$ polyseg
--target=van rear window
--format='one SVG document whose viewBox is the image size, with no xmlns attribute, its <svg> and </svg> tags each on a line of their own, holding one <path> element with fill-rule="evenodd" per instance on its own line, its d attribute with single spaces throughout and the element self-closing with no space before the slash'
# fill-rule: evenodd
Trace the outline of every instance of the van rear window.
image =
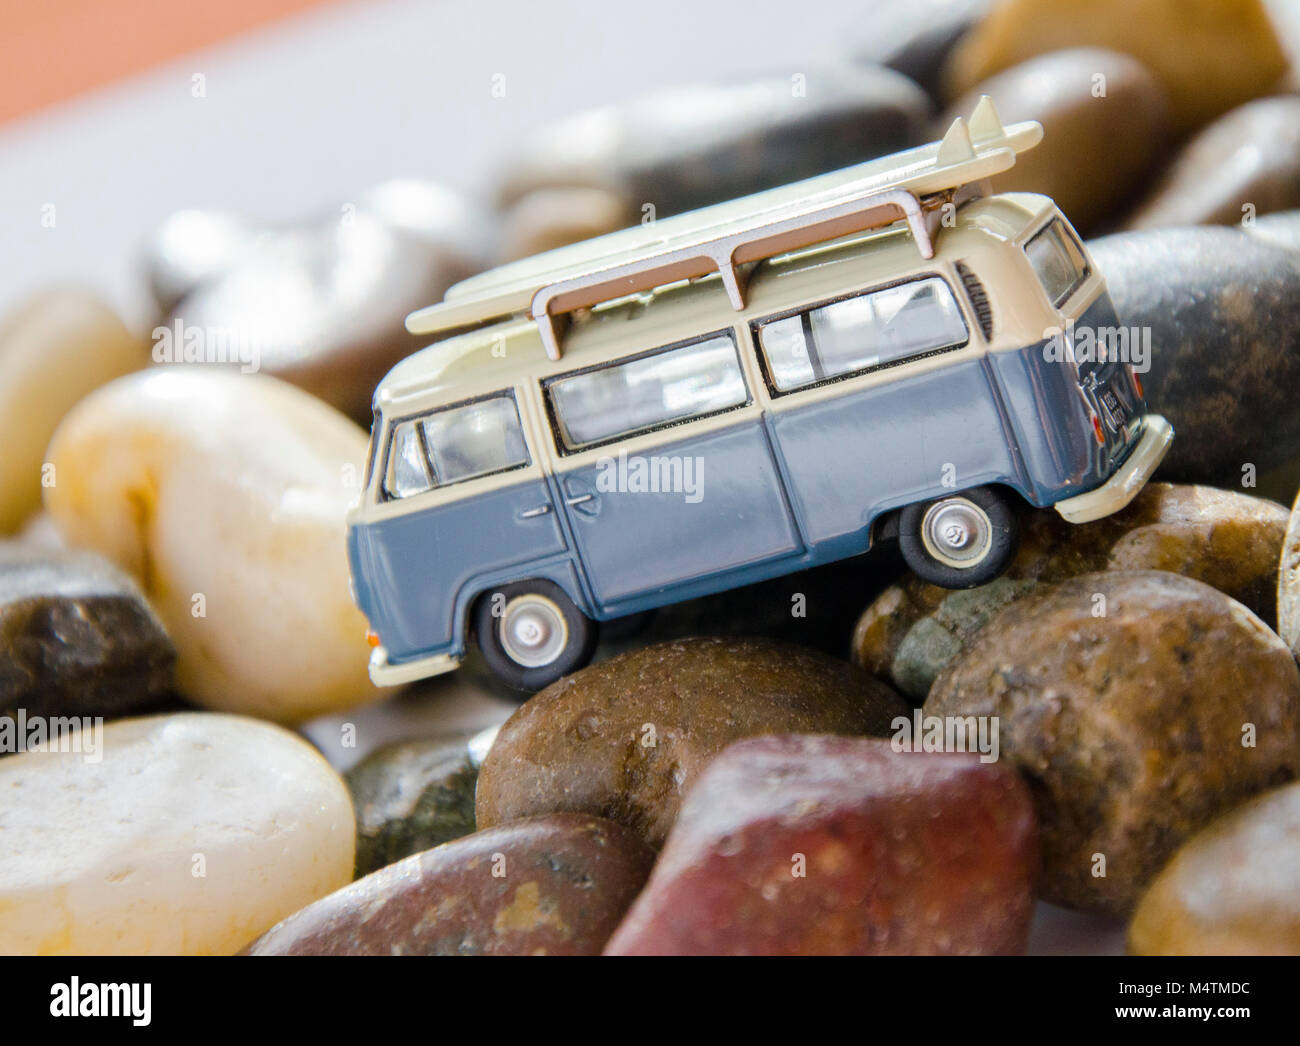
<svg viewBox="0 0 1300 1046">
<path fill-rule="evenodd" d="M 949 286 L 941 277 L 927 277 L 864 293 L 792 316 L 760 324 L 758 334 L 770 381 L 775 392 L 789 392 L 828 380 L 894 364 L 967 343 L 969 333 Z"/>
<path fill-rule="evenodd" d="M 740 406 L 749 400 L 732 333 L 726 331 L 637 358 L 554 379 L 545 386 L 563 448 L 572 451 Z"/>
<path fill-rule="evenodd" d="M 1061 307 L 1090 275 L 1090 270 L 1082 247 L 1060 218 L 1055 218 L 1027 242 L 1025 250 L 1030 262 L 1054 307 Z"/>
</svg>

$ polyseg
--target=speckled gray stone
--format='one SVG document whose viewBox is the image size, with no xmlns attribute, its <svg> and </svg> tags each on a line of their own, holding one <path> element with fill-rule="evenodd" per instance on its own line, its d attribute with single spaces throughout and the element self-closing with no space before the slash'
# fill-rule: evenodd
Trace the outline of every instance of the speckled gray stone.
<svg viewBox="0 0 1300 1046">
<path fill-rule="evenodd" d="M 1108 284 L 1121 324 L 1151 328 L 1151 370 L 1141 376 L 1151 407 L 1169 417 L 1177 435 L 1157 478 L 1213 484 L 1240 490 L 1249 465 L 1259 475 L 1300 453 L 1300 290 L 1300 254 L 1260 240 L 1236 228 L 1202 227 L 1121 233 L 1090 241 L 1088 248 Z"/>
<path fill-rule="evenodd" d="M 360 877 L 403 858 L 475 831 L 474 802 L 477 771 L 468 749 L 469 736 L 402 742 L 380 748 L 366 757 L 345 775 L 357 818 L 356 876 Z"/>
</svg>

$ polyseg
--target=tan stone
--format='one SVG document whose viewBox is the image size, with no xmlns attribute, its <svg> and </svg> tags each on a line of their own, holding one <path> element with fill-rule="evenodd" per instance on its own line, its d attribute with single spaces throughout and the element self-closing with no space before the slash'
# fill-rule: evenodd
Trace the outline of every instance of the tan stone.
<svg viewBox="0 0 1300 1046">
<path fill-rule="evenodd" d="M 78 289 L 52 290 L 30 298 L 0 325 L 0 466 L 0 533 L 16 531 L 40 506 L 46 447 L 61 418 L 83 397 L 101 384 L 144 366 L 149 359 L 146 343 L 130 334 L 116 314 L 95 296 Z"/>
<path fill-rule="evenodd" d="M 1002 0 L 960 43 L 950 57 L 943 76 L 947 97 L 956 98 L 993 74 L 1039 54 L 1068 47 L 1095 46 L 1126 52 L 1145 64 L 1164 85 L 1170 100 L 1174 125 L 1182 133 L 1190 132 L 1239 104 L 1272 91 L 1287 73 L 1288 60 L 1261 0 L 1093 0 L 1065 5 L 1056 0 Z"/>
<path fill-rule="evenodd" d="M 1300 955 L 1300 782 L 1268 792 L 1220 817 L 1185 844 L 1144 895 L 1129 929 L 1129 951 L 1143 955 Z"/>
<path fill-rule="evenodd" d="M 291 723 L 373 699 L 383 693 L 369 683 L 365 619 L 351 599 L 345 541 L 347 509 L 359 492 L 367 444 L 366 433 L 329 406 L 290 385 L 263 375 L 174 366 L 150 370 L 113 382 L 79 404 L 59 428 L 48 452 L 59 481 L 46 490 L 46 506 L 68 543 L 97 549 L 136 576 L 177 646 L 177 685 L 183 694 L 206 706 Z"/>
</svg>

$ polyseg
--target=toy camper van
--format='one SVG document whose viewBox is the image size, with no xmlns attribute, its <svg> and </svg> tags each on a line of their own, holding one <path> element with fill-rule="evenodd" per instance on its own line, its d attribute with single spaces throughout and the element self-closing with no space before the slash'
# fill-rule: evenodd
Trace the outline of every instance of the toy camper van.
<svg viewBox="0 0 1300 1046">
<path fill-rule="evenodd" d="M 575 244 L 471 278 L 407 319 L 408 329 L 436 340 L 392 370 L 377 389 L 369 465 L 361 501 L 349 518 L 349 553 L 357 600 L 372 626 L 371 677 L 379 684 L 400 683 L 454 669 L 474 639 L 493 670 L 515 688 L 534 690 L 586 664 L 603 621 L 867 552 L 878 537 L 896 535 L 910 569 L 937 586 L 970 587 L 996 578 L 1016 552 L 1016 506 L 1053 507 L 1072 523 L 1097 519 L 1128 504 L 1161 461 L 1173 436 L 1165 419 L 1148 411 L 1137 372 L 1112 352 L 1074 353 L 1076 332 L 1119 329 L 1104 283 L 1070 224 L 1046 196 L 987 193 L 987 181 L 1042 138 L 1033 121 L 1004 127 L 987 98 L 941 141 L 752 196 Z"/>
</svg>

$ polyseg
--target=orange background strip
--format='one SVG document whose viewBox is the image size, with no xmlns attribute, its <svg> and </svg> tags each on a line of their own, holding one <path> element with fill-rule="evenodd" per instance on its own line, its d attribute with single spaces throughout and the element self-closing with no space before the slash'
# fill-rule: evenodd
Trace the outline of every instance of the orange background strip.
<svg viewBox="0 0 1300 1046">
<path fill-rule="evenodd" d="M 192 0 L 0 0 L 0 123 L 142 71 L 266 23 L 324 4 L 327 0 L 220 0 L 204 4 Z"/>
</svg>

